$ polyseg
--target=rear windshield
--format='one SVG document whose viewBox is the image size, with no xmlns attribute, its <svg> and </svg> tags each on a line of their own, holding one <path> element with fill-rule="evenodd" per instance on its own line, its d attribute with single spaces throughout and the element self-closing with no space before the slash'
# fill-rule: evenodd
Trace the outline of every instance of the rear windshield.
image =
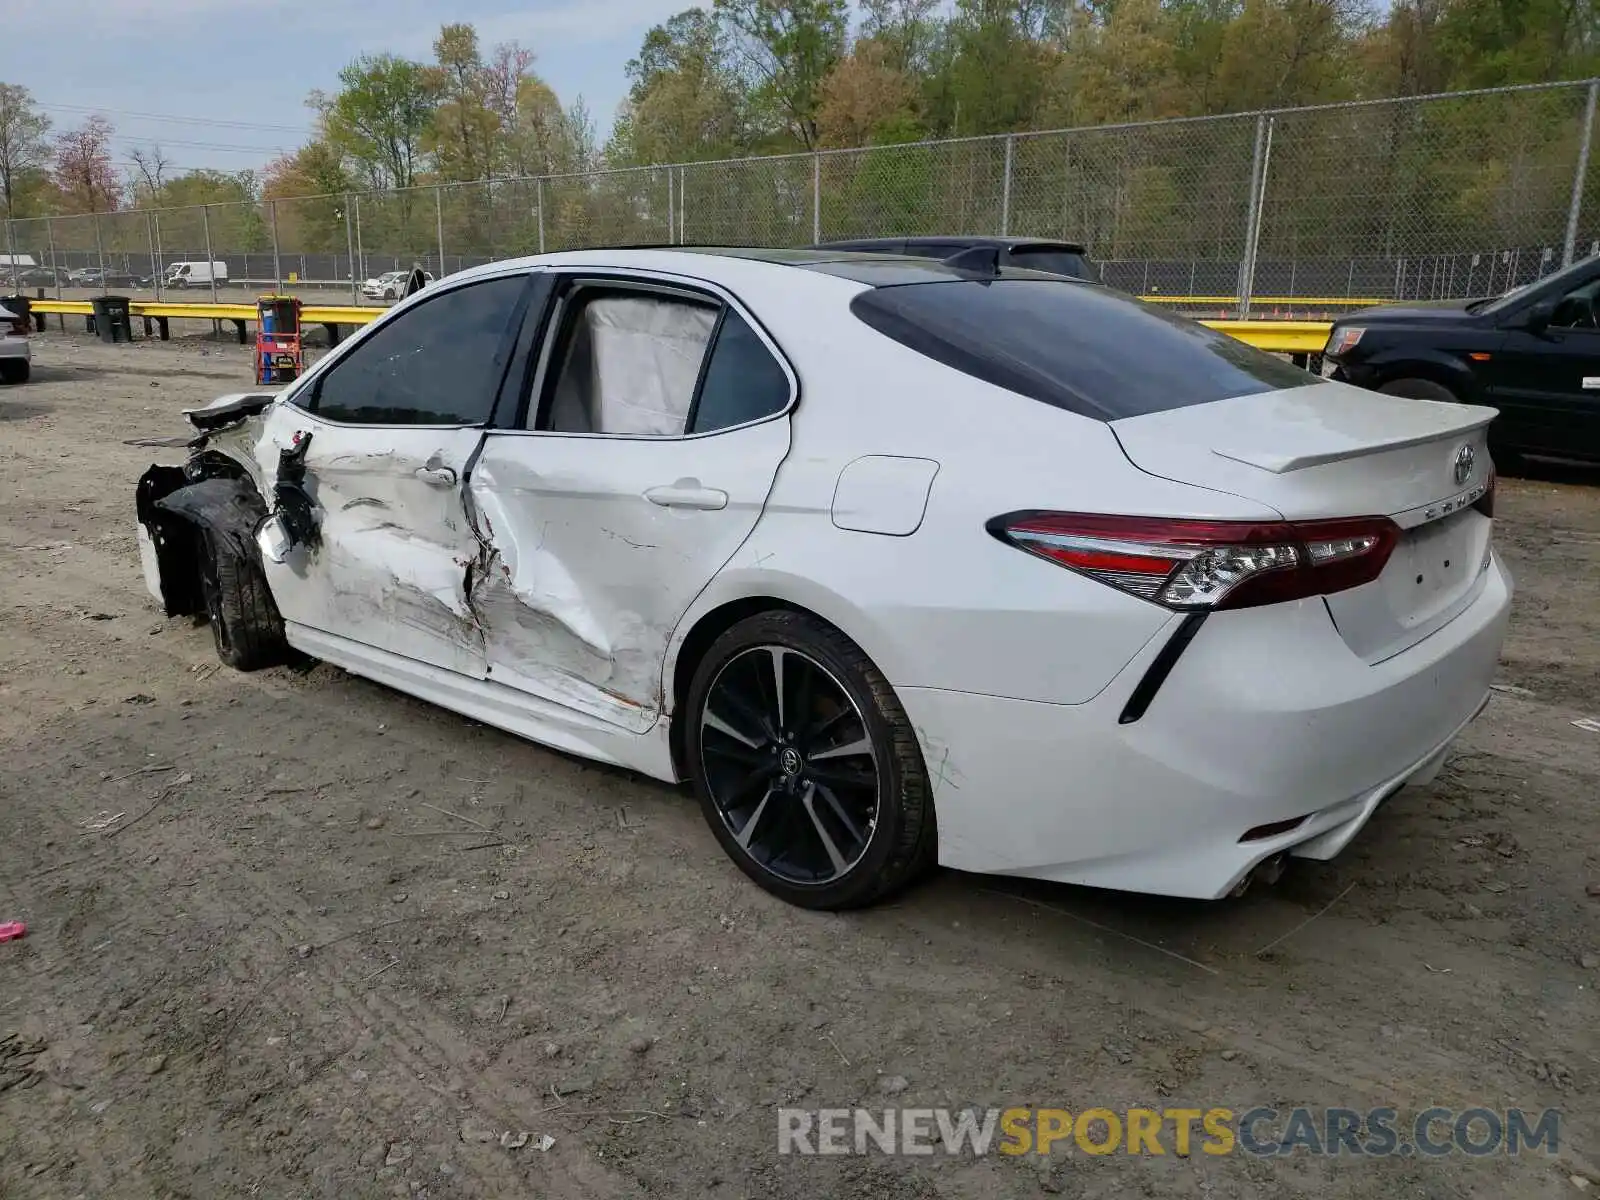
<svg viewBox="0 0 1600 1200">
<path fill-rule="evenodd" d="M 1231 337 L 1097 285 L 1042 279 L 957 280 L 886 287 L 860 292 L 850 304 L 854 315 L 881 333 L 958 371 L 1063 409 L 1107 421 L 1319 382 L 1316 376 Z"/>
<path fill-rule="evenodd" d="M 1096 279 L 1097 275 L 1083 254 L 1075 251 L 1046 247 L 1017 246 L 1010 249 L 1009 256 L 1012 265 L 1023 268 L 1047 272 L 1085 279 Z"/>
</svg>

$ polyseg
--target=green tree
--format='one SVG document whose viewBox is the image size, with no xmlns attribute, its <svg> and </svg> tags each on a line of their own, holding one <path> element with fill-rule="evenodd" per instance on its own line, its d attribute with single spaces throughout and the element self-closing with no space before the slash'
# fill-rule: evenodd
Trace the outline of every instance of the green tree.
<svg viewBox="0 0 1600 1200">
<path fill-rule="evenodd" d="M 25 216 L 29 206 L 26 201 L 36 196 L 44 182 L 44 174 L 51 158 L 51 149 L 47 137 L 52 123 L 36 106 L 28 89 L 19 85 L 0 83 L 0 196 L 7 217 Z"/>
<path fill-rule="evenodd" d="M 1439 52 L 1452 66 L 1448 81 L 1453 88 L 1485 87 L 1594 76 L 1600 69 L 1600 3 L 1595 0 L 1451 0 L 1439 20 Z"/>
<path fill-rule="evenodd" d="M 423 146 L 434 154 L 440 177 L 455 180 L 475 180 L 494 177 L 497 165 L 496 145 L 501 123 L 499 116 L 489 105 L 491 81 L 480 53 L 477 32 L 471 24 L 452 24 L 443 26 L 433 45 L 437 65 L 434 83 L 439 97 Z"/>
<path fill-rule="evenodd" d="M 1037 127 L 1060 59 L 1060 48 L 1043 37 L 1043 21 L 1047 11 L 1028 0 L 957 0 L 956 10 L 933 53 L 934 59 L 926 91 L 930 128 L 941 134 L 964 136 L 1004 132 Z"/>
<path fill-rule="evenodd" d="M 313 253 L 345 250 L 346 238 L 343 212 L 344 196 L 356 185 L 339 151 L 326 139 L 312 140 L 293 154 L 274 161 L 263 174 L 262 199 L 273 203 L 281 246 L 288 251 Z"/>
<path fill-rule="evenodd" d="M 424 65 L 389 54 L 359 57 L 340 72 L 341 90 L 331 98 L 313 94 L 313 104 L 321 112 L 328 138 L 342 155 L 348 156 L 368 186 L 406 188 L 415 184 L 425 141 L 441 98 L 442 81 L 438 72 Z"/>
<path fill-rule="evenodd" d="M 818 146 L 817 116 L 821 84 L 847 49 L 848 7 L 846 0 L 715 0 L 713 12 L 732 37 L 735 67 L 748 85 L 757 119 L 764 121 L 778 148 L 785 143 L 809 149 Z"/>
<path fill-rule="evenodd" d="M 638 56 L 626 65 L 631 90 L 607 148 L 607 160 L 615 165 L 681 162 L 739 154 L 747 149 L 745 118 L 747 99 L 738 76 L 729 65 L 730 40 L 719 22 L 705 10 L 690 9 L 647 32 Z"/>
</svg>

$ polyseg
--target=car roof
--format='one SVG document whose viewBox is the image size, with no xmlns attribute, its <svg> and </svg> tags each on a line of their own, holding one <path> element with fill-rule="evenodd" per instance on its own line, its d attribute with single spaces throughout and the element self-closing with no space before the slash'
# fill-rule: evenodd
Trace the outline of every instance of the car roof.
<svg viewBox="0 0 1600 1200">
<path fill-rule="evenodd" d="M 1000 278 L 1028 278 L 1061 281 L 1066 277 L 1053 273 L 1001 265 L 995 273 L 982 273 L 923 257 L 823 247 L 784 248 L 741 246 L 634 245 L 560 252 L 489 264 L 451 276 L 458 281 L 524 266 L 582 266 L 663 270 L 707 278 L 714 282 L 732 283 L 727 271 L 739 264 L 756 264 L 782 270 L 796 269 L 836 277 L 873 288 L 921 283 Z"/>
<path fill-rule="evenodd" d="M 818 243 L 818 249 L 866 249 L 872 247 L 891 247 L 913 242 L 924 245 L 948 246 L 954 249 L 978 247 L 990 247 L 1000 249 L 1037 248 L 1084 254 L 1086 248 L 1080 243 L 1065 239 L 1013 236 L 981 235 L 905 235 L 894 237 L 880 237 L 849 239 Z"/>
</svg>

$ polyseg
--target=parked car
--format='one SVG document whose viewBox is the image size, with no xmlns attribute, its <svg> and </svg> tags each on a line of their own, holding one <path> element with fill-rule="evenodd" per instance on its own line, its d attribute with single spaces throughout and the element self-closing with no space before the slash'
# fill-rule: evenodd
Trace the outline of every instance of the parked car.
<svg viewBox="0 0 1600 1200">
<path fill-rule="evenodd" d="M 1549 455 L 1600 462 L 1600 257 L 1591 257 L 1497 298 L 1389 305 L 1353 313 L 1336 321 L 1324 352 L 1324 372 L 1333 378 L 1392 395 L 1440 401 L 1490 405 L 1500 410 L 1488 433 L 1495 458 L 1508 467 L 1521 454 Z"/>
<path fill-rule="evenodd" d="M 0 304 L 0 384 L 18 384 L 27 382 L 31 373 L 31 352 L 26 321 L 21 316 Z"/>
<path fill-rule="evenodd" d="M 70 272 L 66 286 L 98 290 L 118 288 L 135 288 L 139 286 L 139 278 L 135 273 L 115 267 L 108 268 L 90 267 Z"/>
<path fill-rule="evenodd" d="M 45 266 L 23 270 L 17 282 L 20 287 L 40 287 L 53 288 L 57 286 L 70 286 L 67 271 Z"/>
<path fill-rule="evenodd" d="M 186 467 L 152 466 L 137 486 L 139 536 L 147 586 L 169 614 L 208 613 L 220 657 L 243 670 L 281 661 L 291 648 L 550 746 L 694 786 L 710 829 L 743 872 L 780 897 L 811 908 L 844 908 L 884 897 L 930 864 L 1190 897 L 1222 897 L 1294 857 L 1332 858 L 1402 784 L 1430 778 L 1489 695 L 1510 608 L 1511 582 L 1491 546 L 1492 479 L 1483 436 L 1493 410 L 1396 400 L 1333 382 L 1107 288 L 1002 266 L 988 275 L 930 260 L 823 250 L 576 251 L 473 268 L 400 303 L 281 392 L 233 394 L 188 415 L 201 434 Z"/>
<path fill-rule="evenodd" d="M 944 260 L 964 251 L 987 249 L 996 251 L 1002 265 L 1048 272 L 1074 278 L 1099 281 L 1099 272 L 1090 261 L 1083 246 L 1072 242 L 1033 238 L 985 236 L 929 236 L 925 237 L 856 239 L 819 243 L 818 249 L 841 250 L 910 255 Z"/>
<path fill-rule="evenodd" d="M 393 300 L 405 293 L 411 273 L 408 269 L 404 271 L 391 271 L 365 281 L 361 288 L 363 296 L 376 299 Z M 425 284 L 434 283 L 434 277 L 431 273 L 423 271 Z"/>
</svg>

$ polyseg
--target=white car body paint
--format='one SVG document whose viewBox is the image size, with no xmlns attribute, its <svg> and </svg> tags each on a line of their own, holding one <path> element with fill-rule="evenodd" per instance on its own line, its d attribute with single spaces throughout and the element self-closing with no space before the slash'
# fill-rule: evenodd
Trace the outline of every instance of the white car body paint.
<svg viewBox="0 0 1600 1200">
<path fill-rule="evenodd" d="M 846 465 L 837 480 L 831 510 L 832 523 L 840 529 L 894 536 L 907 536 L 915 532 L 921 524 L 939 464 L 935 460 L 870 454 Z"/>
<path fill-rule="evenodd" d="M 1004 544 L 985 529 L 994 516 L 1030 509 L 1253 521 L 1390 514 L 1403 526 L 1453 494 L 1449 456 L 1464 442 L 1480 450 L 1470 487 L 1485 480 L 1484 410 L 1381 397 L 1328 382 L 1107 423 L 1061 410 L 952 370 L 868 328 L 846 306 L 866 286 L 830 275 L 741 258 L 667 251 L 583 251 L 464 272 L 451 283 L 514 270 L 609 270 L 724 291 L 754 315 L 793 368 L 801 394 L 793 414 L 696 439 L 615 439 L 533 433 L 324 427 L 283 401 L 256 420 L 255 476 L 269 484 L 283 440 L 302 428 L 315 434 L 307 464 L 328 544 L 362 548 L 363 563 L 269 574 L 294 645 L 320 658 L 543 743 L 673 780 L 668 738 L 676 660 L 695 623 L 728 603 L 766 598 L 809 609 L 853 638 L 892 683 L 915 729 L 932 782 L 942 863 L 968 869 L 1189 896 L 1222 896 L 1269 854 L 1328 855 L 1342 847 L 1395 785 L 1428 775 L 1486 698 L 1508 618 L 1511 581 L 1487 545 L 1487 517 L 1434 533 L 1476 560 L 1420 596 L 1403 586 L 1420 546 L 1398 551 L 1380 579 L 1342 594 L 1211 614 L 1141 720 L 1121 725 L 1118 714 L 1185 617 Z M 433 461 L 465 472 L 460 513 L 406 474 Z M 662 507 L 643 495 L 658 485 L 693 499 L 726 492 L 726 506 Z M 421 298 L 412 297 L 329 356 L 283 399 Z M 1290 833 L 1241 843 L 1246 829 L 1303 816 Z M 340 597 L 341 578 L 367 594 Z M 883 459 L 937 465 L 886 468 Z"/>
</svg>

